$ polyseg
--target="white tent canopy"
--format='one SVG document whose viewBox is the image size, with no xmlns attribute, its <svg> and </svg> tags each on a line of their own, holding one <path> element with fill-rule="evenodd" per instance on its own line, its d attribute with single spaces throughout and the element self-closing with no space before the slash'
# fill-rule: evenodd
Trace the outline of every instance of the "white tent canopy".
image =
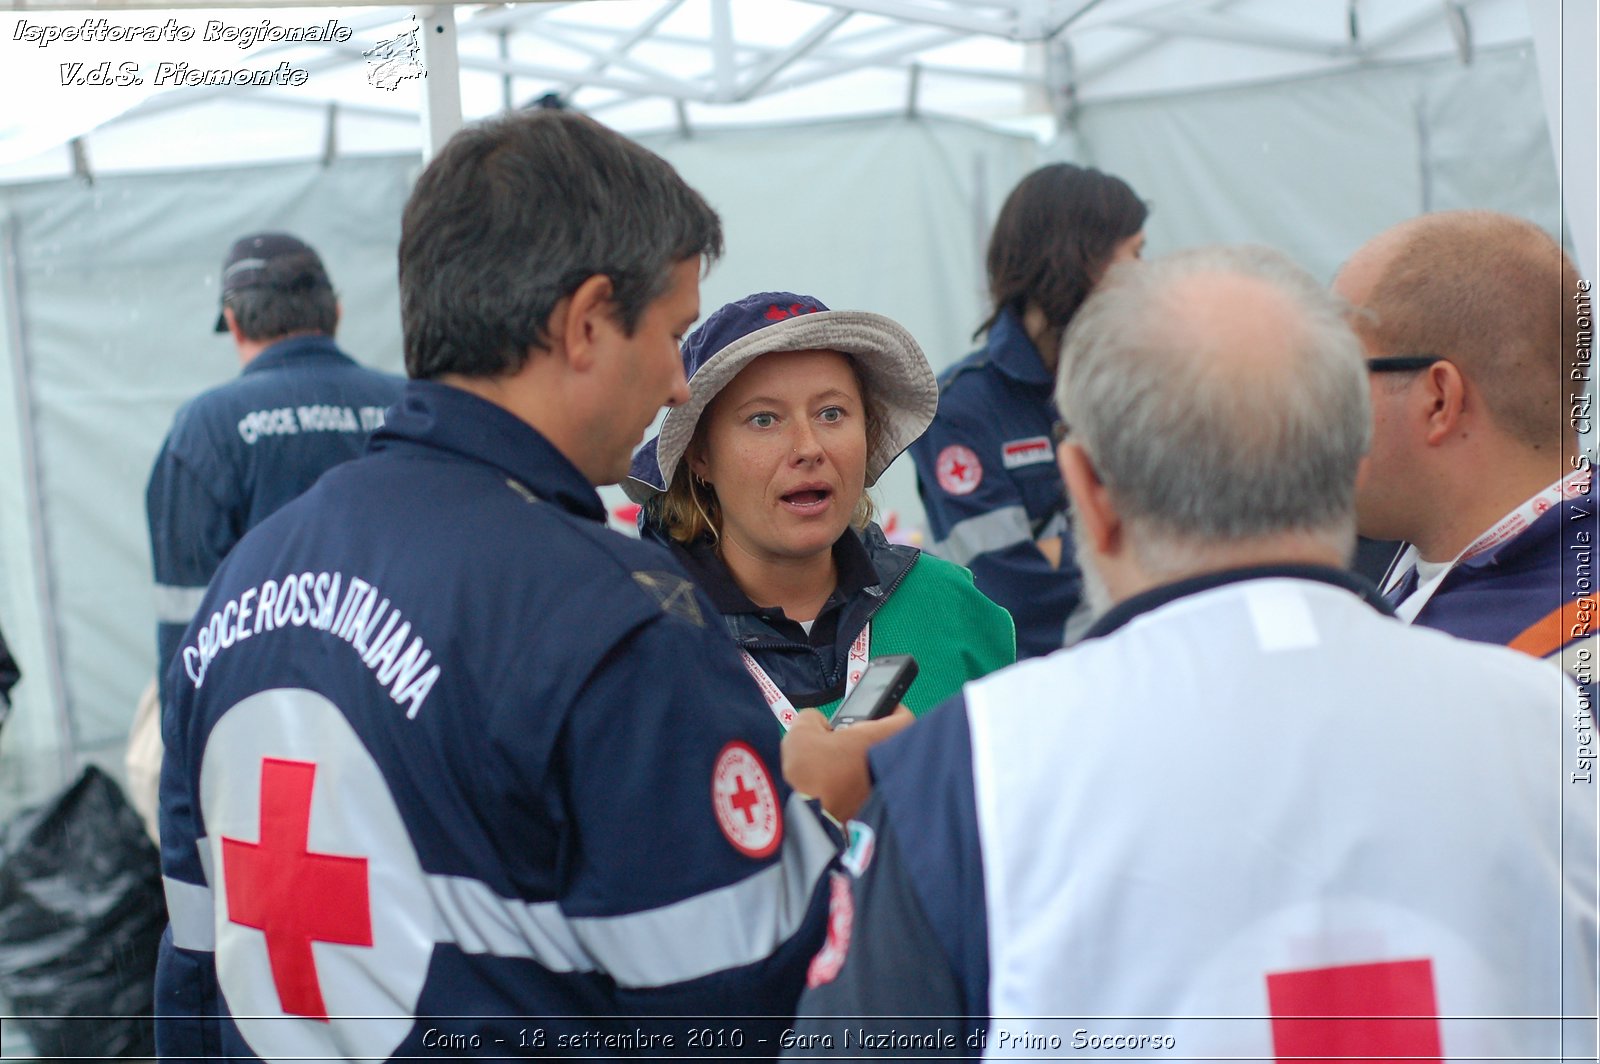
<svg viewBox="0 0 1600 1064">
<path fill-rule="evenodd" d="M 762 288 L 787 287 L 902 319 L 940 367 L 965 352 L 982 313 L 981 248 L 1000 198 L 1034 164 L 1066 157 L 1122 174 L 1154 207 L 1147 233 L 1154 253 L 1198 243 L 1253 240 L 1281 247 L 1324 278 L 1373 231 L 1423 210 L 1476 205 L 1519 213 L 1570 239 L 1594 270 L 1594 5 L 1589 1 L 1432 0 L 595 0 L 412 11 L 377 7 L 236 8 L 0 2 L 0 91 L 20 105 L 0 116 L 0 411 L 0 582 L 0 622 L 26 673 L 13 719 L 0 736 L 0 813 L 55 786 L 85 756 L 116 761 L 136 696 L 154 671 L 153 609 L 142 501 L 147 470 L 177 404 L 236 371 L 230 348 L 210 334 L 222 250 L 238 233 L 277 226 L 300 232 L 323 252 L 347 310 L 340 341 L 364 362 L 399 369 L 394 253 L 400 210 L 430 131 L 555 93 L 665 154 L 725 217 L 730 253 L 704 283 L 704 307 Z M 197 70 L 308 72 L 303 85 L 155 86 L 160 63 Z M 881 500 L 909 530 L 920 514 L 904 460 L 886 475 Z M 336 26 L 348 40 L 239 42 L 266 21 L 266 29 Z M 193 30 L 194 41 L 68 40 L 88 36 Z M 146 84 L 76 84 L 103 63 Z M 204 41 L 210 23 L 235 40 Z"/>
<path fill-rule="evenodd" d="M 0 176 L 220 163 L 420 147 L 419 112 L 430 93 L 444 101 L 459 84 L 460 109 L 469 120 L 551 93 L 627 132 L 919 110 L 1038 129 L 1095 102 L 1315 75 L 1450 54 L 1468 63 L 1480 51 L 1531 39 L 1526 0 L 884 0 L 607 0 L 425 9 L 326 7 L 150 3 L 12 2 L 5 86 L 45 105 L 16 112 L 0 135 Z M 401 40 L 426 21 L 432 79 L 374 82 L 375 46 Z M 305 83 L 235 90 L 172 84 L 183 62 L 195 70 L 273 72 L 283 64 L 306 73 Z M 145 83 L 92 92 L 60 82 L 64 63 L 84 62 L 83 75 L 105 60 Z M 317 29 L 331 22 L 349 39 L 308 43 L 252 39 L 262 30 Z M 193 39 L 106 43 L 106 35 L 169 27 Z M 88 22 L 94 41 L 64 39 Z M 265 130 L 259 116 L 274 112 L 281 118 Z"/>
</svg>

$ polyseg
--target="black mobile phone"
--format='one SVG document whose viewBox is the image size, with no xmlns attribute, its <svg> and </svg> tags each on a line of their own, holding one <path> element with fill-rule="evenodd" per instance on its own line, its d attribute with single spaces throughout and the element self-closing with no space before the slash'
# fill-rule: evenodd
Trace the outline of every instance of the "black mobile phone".
<svg viewBox="0 0 1600 1064">
<path fill-rule="evenodd" d="M 890 655 L 871 659 L 854 688 L 835 713 L 831 724 L 835 730 L 865 720 L 877 720 L 892 712 L 907 692 L 919 670 L 913 655 Z"/>
</svg>

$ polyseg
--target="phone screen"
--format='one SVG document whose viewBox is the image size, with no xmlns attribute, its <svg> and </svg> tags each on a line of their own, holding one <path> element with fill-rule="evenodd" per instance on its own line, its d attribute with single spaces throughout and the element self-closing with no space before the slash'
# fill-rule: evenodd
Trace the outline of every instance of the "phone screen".
<svg viewBox="0 0 1600 1064">
<path fill-rule="evenodd" d="M 834 718 L 834 727 L 863 720 L 877 719 L 890 713 L 904 695 L 916 673 L 916 662 L 907 654 L 872 660 L 851 693 L 841 705 Z"/>
</svg>

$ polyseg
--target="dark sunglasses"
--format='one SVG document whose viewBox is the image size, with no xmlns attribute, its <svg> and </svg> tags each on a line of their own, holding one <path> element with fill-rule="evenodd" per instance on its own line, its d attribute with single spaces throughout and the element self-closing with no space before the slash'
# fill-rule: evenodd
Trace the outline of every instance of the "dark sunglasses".
<svg viewBox="0 0 1600 1064">
<path fill-rule="evenodd" d="M 1369 372 L 1386 373 L 1411 372 L 1425 369 L 1440 361 L 1444 361 L 1443 356 L 1431 355 L 1406 355 L 1366 359 L 1366 364 Z"/>
</svg>

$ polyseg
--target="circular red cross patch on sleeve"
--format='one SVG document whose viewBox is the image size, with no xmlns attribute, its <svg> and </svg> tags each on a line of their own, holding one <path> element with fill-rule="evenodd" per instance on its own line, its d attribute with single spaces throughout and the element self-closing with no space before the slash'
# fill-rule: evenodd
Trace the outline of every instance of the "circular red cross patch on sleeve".
<svg viewBox="0 0 1600 1064">
<path fill-rule="evenodd" d="M 719 827 L 732 846 L 747 857 L 758 859 L 771 855 L 780 845 L 782 834 L 782 820 L 775 787 L 768 771 L 758 754 L 747 743 L 732 740 L 717 755 L 712 774 L 712 803 Z"/>
<path fill-rule="evenodd" d="M 961 445 L 949 445 L 940 451 L 936 463 L 936 475 L 940 487 L 950 495 L 963 496 L 969 494 L 980 485 L 983 475 L 983 470 L 977 455 L 970 449 Z"/>
</svg>

